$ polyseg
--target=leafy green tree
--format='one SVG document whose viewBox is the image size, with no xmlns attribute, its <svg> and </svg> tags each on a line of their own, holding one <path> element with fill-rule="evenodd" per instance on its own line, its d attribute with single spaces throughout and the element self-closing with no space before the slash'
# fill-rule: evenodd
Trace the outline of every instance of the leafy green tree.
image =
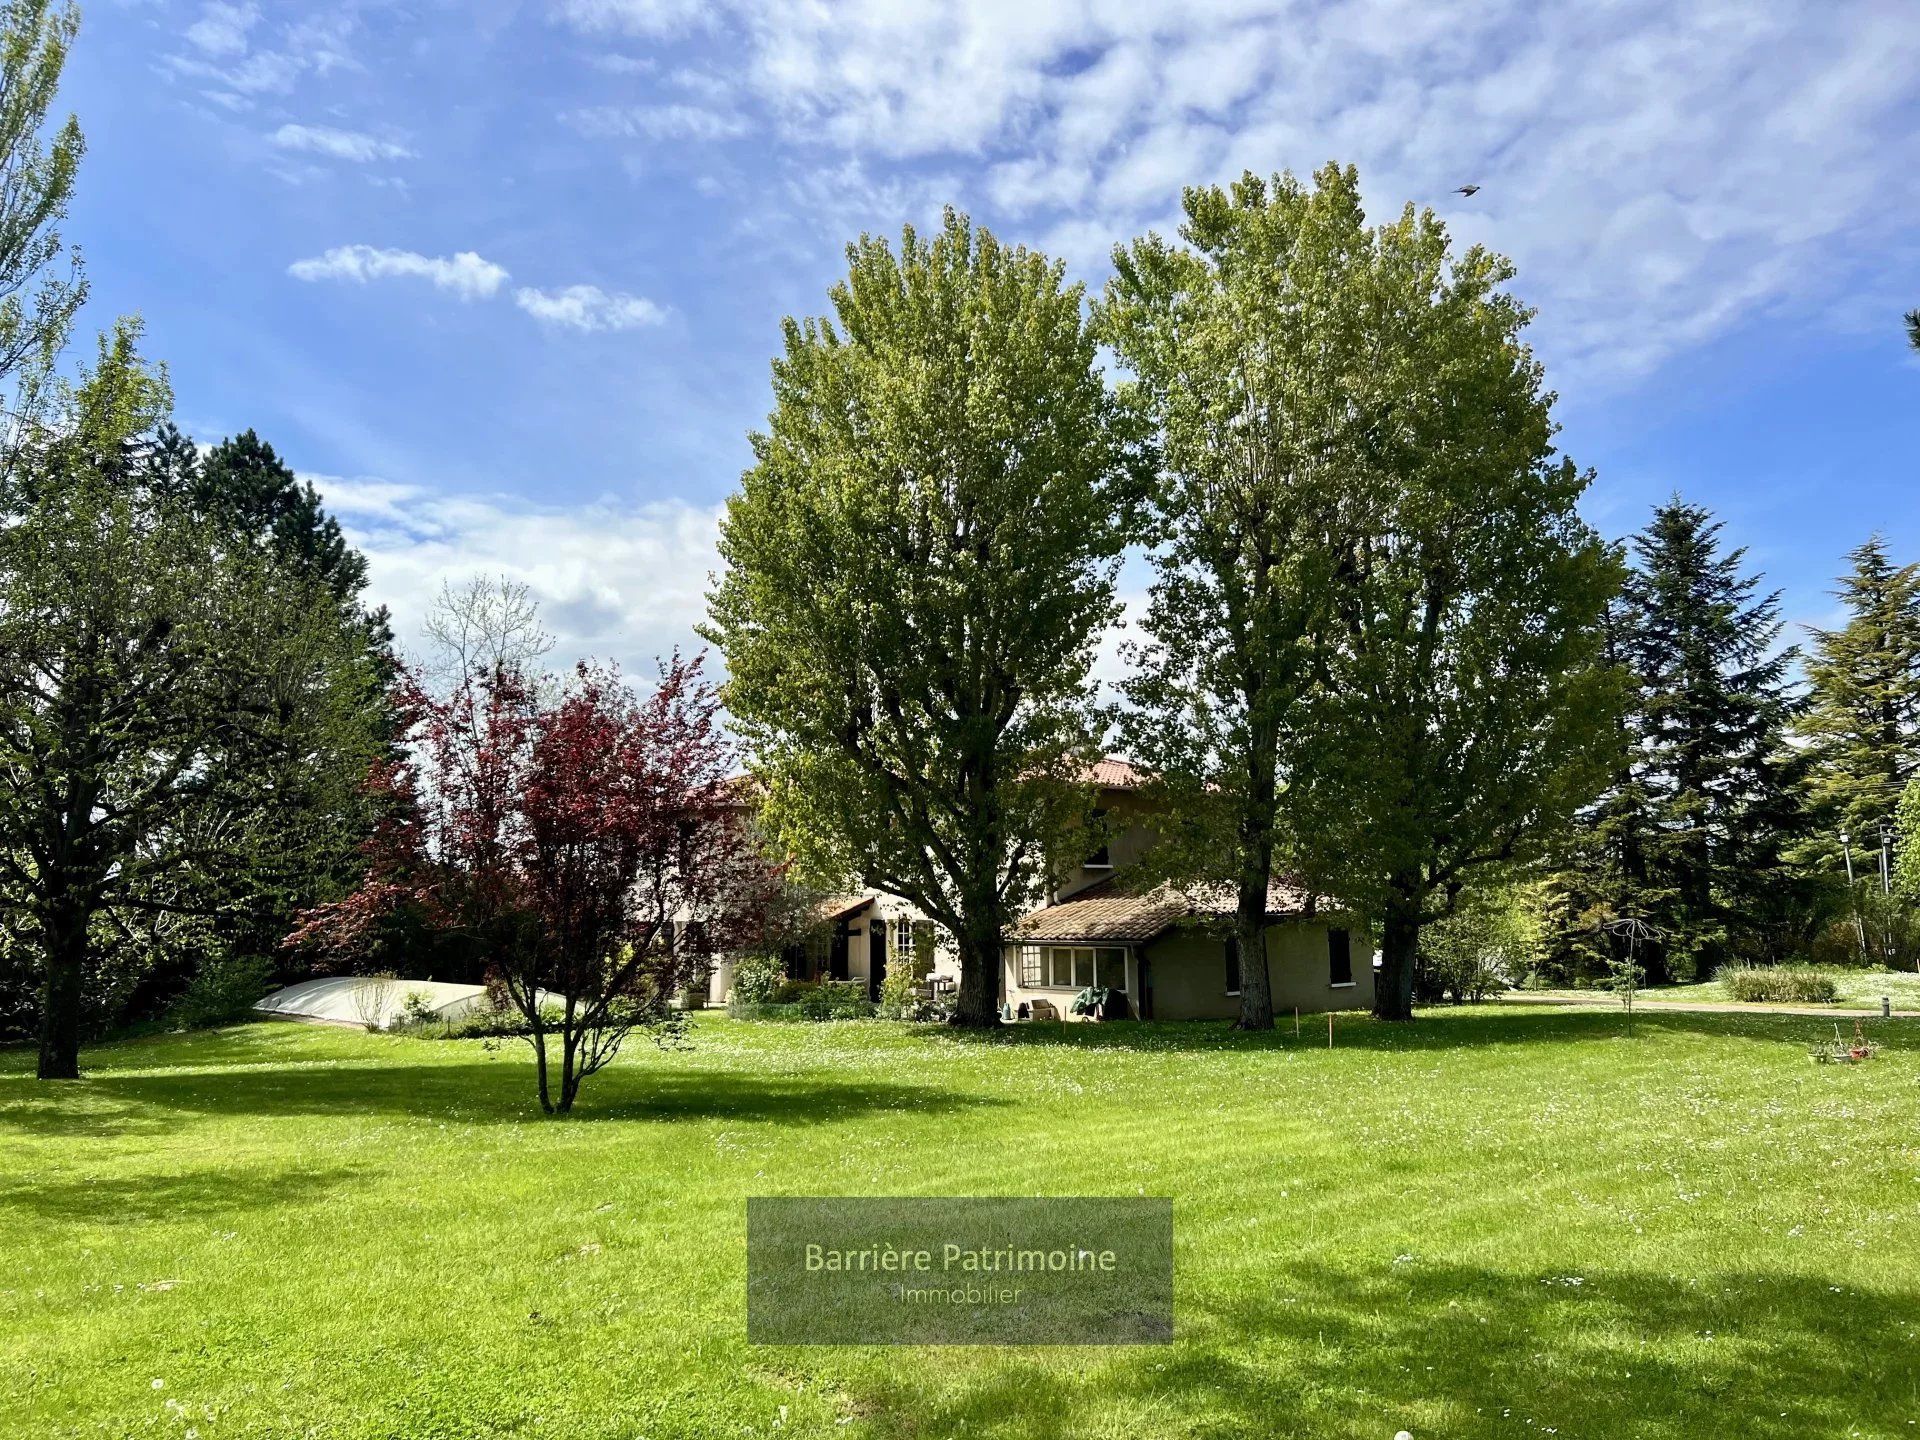
<svg viewBox="0 0 1920 1440">
<path fill-rule="evenodd" d="M 192 914 L 204 905 L 196 874 L 241 863 L 246 829 L 220 823 L 263 770 L 349 741 L 370 680 L 365 648 L 349 642 L 318 582 L 287 577 L 270 557 L 231 542 L 230 532 L 156 495 L 128 458 L 166 410 L 166 386 L 135 355 L 136 328 L 125 323 L 101 343 L 99 360 L 76 387 L 53 387 L 57 400 L 16 451 L 0 529 L 0 904 L 14 933 L 30 937 L 40 959 L 40 1077 L 74 1078 L 84 1023 L 84 988 L 102 924 L 135 915 Z"/>
<path fill-rule="evenodd" d="M 1852 571 L 1840 581 L 1839 597 L 1848 615 L 1839 629 L 1812 629 L 1813 651 L 1807 662 L 1808 706 L 1799 724 L 1811 761 L 1809 792 L 1815 825 L 1806 850 L 1832 873 L 1843 865 L 1838 834 L 1848 832 L 1866 849 L 1877 845 L 1881 826 L 1890 822 L 1899 796 L 1920 767 L 1920 565 L 1894 566 L 1877 534 L 1851 552 Z"/>
<path fill-rule="evenodd" d="M 0 11 L 0 384 L 13 379 L 30 389 L 41 383 L 66 342 L 74 314 L 86 296 L 77 253 L 66 249 L 57 228 L 67 210 L 84 143 L 76 118 L 71 117 L 49 133 L 48 116 L 80 18 L 76 7 L 44 0 L 9 0 Z"/>
<path fill-rule="evenodd" d="M 1650 524 L 1633 542 L 1635 564 L 1626 586 L 1627 635 L 1624 654 L 1634 682 L 1634 778 L 1644 800 L 1642 828 L 1646 882 L 1637 910 L 1654 932 L 1644 952 L 1650 978 L 1683 980 L 1706 974 L 1734 955 L 1768 943 L 1769 916 L 1789 916 L 1792 887 L 1785 856 L 1802 832 L 1804 760 L 1786 741 L 1799 708 L 1788 683 L 1797 652 L 1778 646 L 1777 594 L 1756 597 L 1759 576 L 1743 574 L 1744 549 L 1721 553 L 1718 524 L 1706 510 L 1676 498 L 1657 508 Z"/>
<path fill-rule="evenodd" d="M 856 878 L 915 904 L 954 935 L 963 971 L 955 1019 L 965 1025 L 993 1025 L 1002 934 L 1020 906 L 1035 895 L 1089 799 L 1080 779 L 1104 729 L 1089 674 L 1097 639 L 1118 614 L 1113 582 L 1150 471 L 1099 371 L 1078 288 L 1064 284 L 1061 265 L 1025 248 L 1008 248 L 952 211 L 930 242 L 907 228 L 898 249 L 869 236 L 849 248 L 850 274 L 830 292 L 835 317 L 786 322 L 769 429 L 753 438 L 756 461 L 728 506 L 719 547 L 725 563 L 702 632 L 724 652 L 730 677 L 723 695 L 767 787 L 769 829 L 815 879 Z"/>
<path fill-rule="evenodd" d="M 1920 775 L 1908 782 L 1901 795 L 1896 816 L 1897 848 L 1894 875 L 1895 890 L 1910 903 L 1920 903 Z"/>
<path fill-rule="evenodd" d="M 1409 1018 L 1421 927 L 1448 915 L 1480 871 L 1527 862 L 1605 782 L 1619 681 L 1603 662 L 1602 615 L 1618 581 L 1617 560 L 1575 509 L 1591 478 L 1558 453 L 1543 370 L 1521 337 L 1531 313 L 1503 288 L 1514 273 L 1508 260 L 1476 247 L 1454 257 L 1439 219 L 1411 208 L 1375 231 L 1365 277 L 1367 370 L 1349 386 L 1351 461 L 1340 464 L 1343 493 L 1330 627 L 1318 650 L 1315 700 L 1299 722 L 1284 810 L 1307 877 L 1381 920 L 1381 958 L 1374 1013 L 1389 1021 Z"/>
<path fill-rule="evenodd" d="M 1915 350 L 1920 350 L 1920 308 L 1908 312 L 1905 318 L 1911 345 Z"/>
<path fill-rule="evenodd" d="M 1159 435 L 1164 467 L 1155 576 L 1123 723 L 1129 748 L 1160 785 L 1172 823 L 1159 863 L 1237 887 L 1235 930 L 1241 955 L 1263 955 L 1284 775 L 1283 738 L 1313 680 L 1312 653 L 1335 575 L 1334 518 L 1350 463 L 1353 398 L 1368 387 L 1367 289 L 1378 258 L 1363 215 L 1355 171 L 1329 165 L 1310 189 L 1288 174 L 1267 182 L 1249 172 L 1230 189 L 1188 188 L 1179 247 L 1152 235 L 1120 250 L 1096 323 L 1132 374 L 1124 392 L 1148 412 Z M 1251 965 L 1242 973 L 1240 1029 L 1271 1028 L 1273 1008 L 1266 965 Z"/>
</svg>

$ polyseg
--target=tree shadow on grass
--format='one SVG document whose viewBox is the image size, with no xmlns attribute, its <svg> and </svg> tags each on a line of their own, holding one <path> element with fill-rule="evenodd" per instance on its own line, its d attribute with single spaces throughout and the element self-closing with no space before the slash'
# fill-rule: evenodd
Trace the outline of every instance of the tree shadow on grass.
<svg viewBox="0 0 1920 1440">
<path fill-rule="evenodd" d="M 1618 1010 L 1585 1010 L 1515 1005 L 1429 1009 L 1408 1023 L 1388 1024 L 1356 1011 L 1336 1014 L 1333 1048 L 1389 1052 L 1441 1051 L 1546 1044 L 1595 1043 L 1626 1038 L 1624 1015 Z M 927 1032 L 961 1045 L 1214 1053 L 1327 1050 L 1327 1022 L 1323 1013 L 1302 1017 L 1297 1035 L 1290 1013 L 1268 1032 L 1241 1032 L 1224 1021 L 1127 1021 L 1100 1023 L 1041 1022 L 1006 1025 L 987 1031 L 927 1028 Z M 1920 1048 L 1920 1021 L 1835 1013 L 1834 1017 L 1680 1013 L 1636 1011 L 1633 1020 L 1634 1038 L 1691 1035 L 1804 1045 L 1831 1038 L 1836 1021 L 1850 1038 L 1854 1019 L 1862 1019 L 1867 1035 L 1889 1049 Z"/>
<path fill-rule="evenodd" d="M 1255 1293 L 1233 1297 L 1181 1295 L 1174 1345 L 1165 1349 L 1079 1350 L 1072 1369 L 1023 1351 L 931 1407 L 910 1366 L 865 1401 L 880 1434 L 987 1433 L 1055 1440 L 1146 1413 L 1180 1417 L 1177 1433 L 1204 1436 L 1384 1436 L 1404 1427 L 1416 1434 L 1589 1437 L 1732 1435 L 1791 1440 L 1817 1435 L 1913 1433 L 1919 1381 L 1904 1348 L 1920 1321 L 1920 1299 L 1910 1287 L 1861 1292 L 1809 1276 L 1738 1272 L 1672 1278 L 1632 1272 L 1520 1273 L 1414 1262 L 1369 1276 L 1309 1263 L 1279 1262 Z"/>
<path fill-rule="evenodd" d="M 97 1071 L 76 1085 L 27 1088 L 0 1101 L 0 1127 L 49 1134 L 104 1135 L 161 1131 L 179 1116 L 358 1116 L 425 1119 L 456 1124 L 514 1123 L 540 1118 L 532 1064 L 454 1062 L 430 1064 L 249 1065 L 234 1069 L 157 1070 L 144 1073 Z M 1007 1102 L 931 1087 L 865 1079 L 781 1078 L 712 1071 L 616 1066 L 587 1079 L 568 1123 L 712 1119 L 792 1125 L 832 1124 L 883 1111 L 924 1114 Z"/>
<path fill-rule="evenodd" d="M 0 1188 L 0 1212 L 13 1210 L 60 1222 L 80 1220 L 112 1224 L 195 1219 L 324 1202 L 354 1180 L 359 1172 L 351 1167 L 301 1169 L 213 1166 L 164 1174 L 147 1173 L 110 1179 L 82 1179 L 12 1183 Z"/>
</svg>

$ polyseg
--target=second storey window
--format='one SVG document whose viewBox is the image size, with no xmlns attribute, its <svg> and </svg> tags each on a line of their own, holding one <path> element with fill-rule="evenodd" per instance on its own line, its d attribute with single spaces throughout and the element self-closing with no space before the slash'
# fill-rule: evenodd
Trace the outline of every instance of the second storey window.
<svg viewBox="0 0 1920 1440">
<path fill-rule="evenodd" d="M 1107 812 L 1103 809 L 1095 809 L 1090 813 L 1089 822 L 1098 835 L 1099 841 L 1098 848 L 1084 861 L 1088 869 L 1107 869 L 1112 868 L 1110 848 L 1105 830 L 1105 823 Z"/>
</svg>

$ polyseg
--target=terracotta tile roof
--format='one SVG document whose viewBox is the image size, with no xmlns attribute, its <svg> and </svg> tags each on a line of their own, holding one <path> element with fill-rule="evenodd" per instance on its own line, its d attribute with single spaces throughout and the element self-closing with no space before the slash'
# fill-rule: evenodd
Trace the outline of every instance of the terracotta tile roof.
<svg viewBox="0 0 1920 1440">
<path fill-rule="evenodd" d="M 1219 883 L 1178 887 L 1164 883 L 1142 892 L 1131 892 L 1118 877 L 1077 893 L 1072 899 L 1028 913 L 1012 926 L 1009 939 L 1032 943 L 1145 942 L 1187 919 L 1229 917 L 1236 908 L 1236 887 Z M 1278 877 L 1269 886 L 1267 917 L 1272 922 L 1307 914 L 1313 902 L 1302 888 Z"/>
<path fill-rule="evenodd" d="M 1100 788 L 1111 789 L 1132 789 L 1142 787 L 1147 781 L 1145 773 L 1128 761 L 1117 757 L 1107 756 L 1094 763 L 1087 772 L 1087 781 Z"/>
</svg>

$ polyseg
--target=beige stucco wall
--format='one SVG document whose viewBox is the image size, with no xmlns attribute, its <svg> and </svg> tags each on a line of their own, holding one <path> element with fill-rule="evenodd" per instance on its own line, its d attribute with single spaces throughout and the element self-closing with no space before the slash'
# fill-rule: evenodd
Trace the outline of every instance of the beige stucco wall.
<svg viewBox="0 0 1920 1440">
<path fill-rule="evenodd" d="M 1370 932 L 1358 922 L 1345 922 L 1351 936 L 1352 985 L 1337 987 L 1330 982 L 1327 931 L 1340 921 L 1336 919 L 1275 924 L 1267 933 L 1268 970 L 1276 1014 L 1372 1007 L 1374 995 L 1373 948 Z M 1232 1018 L 1240 1013 L 1240 998 L 1225 991 L 1224 943 L 1216 933 L 1183 928 L 1128 951 L 1128 999 L 1137 1008 L 1140 989 L 1140 960 L 1145 955 L 1156 1020 Z M 1069 1020 L 1066 1008 L 1078 991 L 1021 986 L 1018 948 L 1009 946 L 1003 957 L 1004 995 L 1015 1010 L 1022 1003 L 1046 998 Z"/>
<path fill-rule="evenodd" d="M 1106 810 L 1111 833 L 1109 844 L 1110 865 L 1103 867 L 1076 866 L 1051 887 L 1053 903 L 1058 903 L 1122 870 L 1137 864 L 1160 839 L 1151 822 L 1151 815 L 1131 792 L 1107 790 L 1100 793 L 1100 803 Z"/>
</svg>

